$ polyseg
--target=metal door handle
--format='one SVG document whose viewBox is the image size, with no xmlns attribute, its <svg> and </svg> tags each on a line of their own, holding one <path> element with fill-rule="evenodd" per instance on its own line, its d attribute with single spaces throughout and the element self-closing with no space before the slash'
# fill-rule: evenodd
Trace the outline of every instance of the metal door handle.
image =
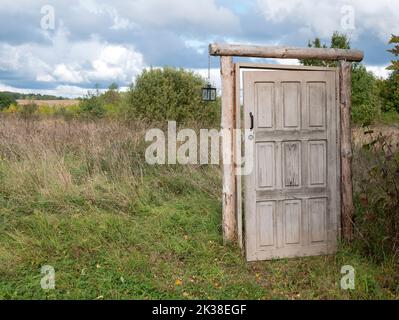
<svg viewBox="0 0 399 320">
<path fill-rule="evenodd" d="M 250 114 L 250 119 L 251 125 L 250 126 L 250 130 L 253 130 L 254 126 L 254 117 L 251 111 L 250 113 L 249 116 Z"/>
</svg>

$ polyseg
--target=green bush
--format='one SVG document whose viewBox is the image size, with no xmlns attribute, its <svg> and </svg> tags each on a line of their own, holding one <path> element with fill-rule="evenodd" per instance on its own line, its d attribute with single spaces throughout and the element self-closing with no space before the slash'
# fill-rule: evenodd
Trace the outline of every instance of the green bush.
<svg viewBox="0 0 399 320">
<path fill-rule="evenodd" d="M 365 126 L 369 125 L 378 120 L 380 116 L 381 104 L 379 96 L 378 88 L 375 76 L 370 72 L 367 71 L 364 65 L 360 64 L 354 64 L 352 72 L 352 120 L 356 123 Z"/>
<path fill-rule="evenodd" d="M 399 71 L 393 71 L 390 75 L 388 79 L 384 81 L 384 82 L 381 86 L 381 96 L 384 102 L 383 107 L 383 111 L 386 112 L 391 112 L 393 111 L 399 113 Z"/>
<path fill-rule="evenodd" d="M 16 100 L 15 99 L 12 95 L 12 94 L 4 92 L 0 92 L 0 111 L 9 107 L 10 105 L 15 104 L 16 104 Z"/>
<path fill-rule="evenodd" d="M 88 91 L 87 95 L 81 100 L 80 105 L 80 110 L 83 117 L 90 118 L 101 118 L 105 116 L 106 111 L 104 101 L 101 97 L 100 93 L 98 89 L 97 89 L 93 91 Z"/>
<path fill-rule="evenodd" d="M 20 115 L 23 119 L 28 120 L 34 117 L 37 113 L 39 106 L 33 102 L 22 106 L 20 106 L 20 112 L 19 110 Z"/>
<path fill-rule="evenodd" d="M 219 124 L 220 112 L 219 101 L 213 102 L 201 102 L 201 88 L 206 85 L 204 79 L 190 71 L 166 67 L 162 69 L 156 69 L 144 70 L 142 74 L 137 77 L 128 94 L 127 111 L 128 118 L 135 118 L 159 121 L 168 120 L 175 120 L 179 123 L 185 123 L 194 121 L 201 123 L 212 125 Z"/>
<path fill-rule="evenodd" d="M 77 119 L 82 113 L 80 104 L 75 104 L 77 105 L 62 106 L 55 108 L 54 111 L 53 115 L 59 117 L 63 118 L 65 120 Z"/>
<path fill-rule="evenodd" d="M 121 101 L 121 95 L 118 91 L 118 86 L 116 83 L 112 83 L 108 88 L 108 90 L 103 94 L 101 96 L 102 99 L 106 105 L 110 105 L 117 106 Z"/>
<path fill-rule="evenodd" d="M 399 113 L 399 61 L 397 58 L 399 55 L 399 36 L 393 34 L 389 42 L 389 43 L 395 46 L 391 49 L 387 51 L 392 53 L 396 59 L 392 61 L 391 65 L 387 69 L 392 71 L 383 88 L 382 95 L 385 103 L 384 107 L 386 111 L 390 111 L 394 110 Z"/>
</svg>

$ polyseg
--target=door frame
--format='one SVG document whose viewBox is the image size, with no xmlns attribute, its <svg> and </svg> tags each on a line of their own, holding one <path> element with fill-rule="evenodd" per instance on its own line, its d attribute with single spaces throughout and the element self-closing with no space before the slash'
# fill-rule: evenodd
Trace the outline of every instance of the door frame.
<svg viewBox="0 0 399 320">
<path fill-rule="evenodd" d="M 245 127 L 244 122 L 241 116 L 245 111 L 243 101 L 241 102 L 241 93 L 244 90 L 242 80 L 241 71 L 270 70 L 281 71 L 285 70 L 290 71 L 326 71 L 335 73 L 335 89 L 336 121 L 336 126 L 337 148 L 336 156 L 337 166 L 337 185 L 339 190 L 341 190 L 341 157 L 340 153 L 341 147 L 341 131 L 339 125 L 341 121 L 340 104 L 340 85 L 339 68 L 289 65 L 263 64 L 255 63 L 242 62 L 234 64 L 235 74 L 235 104 L 234 109 L 235 117 L 235 121 L 234 125 L 236 129 L 241 129 L 240 132 L 244 132 Z M 243 187 L 244 183 L 241 175 L 235 174 L 236 192 L 236 205 L 235 209 L 236 213 L 237 229 L 237 240 L 239 245 L 242 250 L 242 253 L 246 255 L 245 232 L 245 223 L 243 223 L 245 212 L 245 193 Z M 241 163 L 240 158 L 242 154 L 242 150 L 246 150 L 242 146 L 242 141 L 246 141 L 243 137 L 243 133 L 240 133 L 241 139 L 236 139 L 235 143 L 234 162 L 236 164 Z M 341 237 L 341 197 L 337 196 L 337 239 Z"/>
<path fill-rule="evenodd" d="M 340 127 L 341 205 L 341 221 L 342 237 L 347 241 L 352 241 L 354 225 L 353 221 L 354 211 L 352 173 L 351 112 L 351 92 L 352 62 L 362 62 L 364 55 L 363 51 L 351 49 L 321 48 L 278 46 L 267 46 L 246 44 L 210 43 L 208 52 L 210 56 L 220 56 L 221 89 L 221 128 L 224 133 L 222 139 L 222 153 L 223 157 L 222 174 L 222 220 L 223 244 L 237 243 L 238 233 L 237 226 L 236 199 L 237 193 L 235 173 L 236 150 L 237 146 L 234 130 L 236 126 L 236 71 L 233 61 L 233 57 L 265 58 L 278 59 L 311 59 L 331 61 L 337 61 L 339 70 L 339 96 L 340 116 L 341 120 Z"/>
</svg>

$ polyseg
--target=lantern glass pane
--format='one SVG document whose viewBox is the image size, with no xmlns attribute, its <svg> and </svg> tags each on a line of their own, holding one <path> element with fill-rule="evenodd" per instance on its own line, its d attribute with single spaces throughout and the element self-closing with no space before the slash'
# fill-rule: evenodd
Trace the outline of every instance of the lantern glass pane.
<svg viewBox="0 0 399 320">
<path fill-rule="evenodd" d="M 216 99 L 216 89 L 212 88 L 211 90 L 210 88 L 210 100 L 215 101 Z"/>
<path fill-rule="evenodd" d="M 202 88 L 202 100 L 205 101 L 209 101 L 209 96 L 208 89 L 206 88 Z"/>
<path fill-rule="evenodd" d="M 216 92 L 216 88 L 212 88 L 210 85 L 207 87 L 202 88 L 202 101 L 215 101 L 216 99 L 217 94 Z"/>
</svg>

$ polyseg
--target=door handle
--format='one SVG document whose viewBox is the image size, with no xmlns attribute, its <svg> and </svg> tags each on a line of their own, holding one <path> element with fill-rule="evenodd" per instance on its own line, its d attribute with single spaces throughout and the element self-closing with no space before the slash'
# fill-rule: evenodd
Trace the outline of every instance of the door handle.
<svg viewBox="0 0 399 320">
<path fill-rule="evenodd" d="M 250 130 L 253 130 L 254 126 L 254 117 L 252 112 L 250 112 L 249 116 L 250 114 Z"/>
</svg>

